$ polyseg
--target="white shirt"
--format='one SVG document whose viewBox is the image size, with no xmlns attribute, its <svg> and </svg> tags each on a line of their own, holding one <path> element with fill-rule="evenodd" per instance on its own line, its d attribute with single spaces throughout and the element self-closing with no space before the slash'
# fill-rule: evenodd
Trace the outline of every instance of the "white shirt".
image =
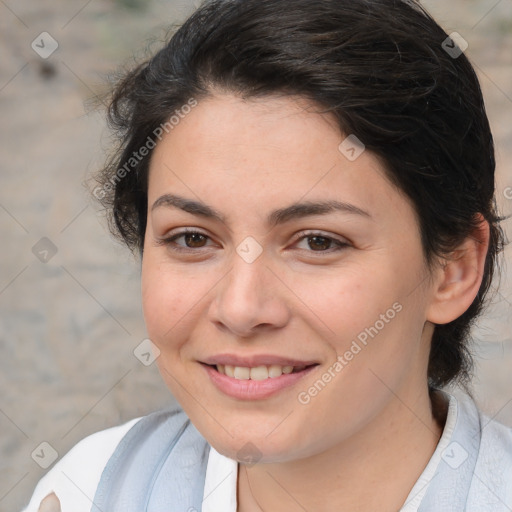
<svg viewBox="0 0 512 512">
<path fill-rule="evenodd" d="M 101 431 L 82 440 L 69 451 L 41 480 L 35 490 L 29 505 L 21 512 L 37 512 L 41 501 L 49 494 L 54 492 L 61 502 L 62 512 L 90 512 L 93 499 L 104 468 L 121 439 L 135 423 L 142 418 L 137 418 L 120 426 Z M 238 462 L 222 455 L 211 446 L 206 469 L 202 512 L 237 512 L 237 490 Z M 447 452 L 457 418 L 457 400 L 450 394 L 446 423 L 441 438 L 435 451 L 423 472 L 411 491 L 400 512 L 417 512 L 419 505 L 429 486 L 440 462 Z"/>
</svg>

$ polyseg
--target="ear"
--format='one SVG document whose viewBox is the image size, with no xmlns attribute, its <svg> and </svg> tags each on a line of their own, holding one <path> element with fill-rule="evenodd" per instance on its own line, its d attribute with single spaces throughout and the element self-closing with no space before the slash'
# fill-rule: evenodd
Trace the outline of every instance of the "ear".
<svg viewBox="0 0 512 512">
<path fill-rule="evenodd" d="M 432 299 L 427 312 L 427 320 L 435 324 L 447 324 L 460 316 L 468 309 L 478 293 L 482 280 L 485 262 L 488 249 L 490 232 L 489 224 L 480 213 L 476 215 L 479 223 L 477 228 L 464 240 L 462 244 L 449 255 L 443 262 L 436 276 Z"/>
</svg>

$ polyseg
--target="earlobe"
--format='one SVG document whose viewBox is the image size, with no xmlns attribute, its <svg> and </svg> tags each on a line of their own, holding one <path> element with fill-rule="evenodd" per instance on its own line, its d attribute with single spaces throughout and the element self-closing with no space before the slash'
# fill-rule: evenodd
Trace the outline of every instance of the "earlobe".
<svg viewBox="0 0 512 512">
<path fill-rule="evenodd" d="M 427 320 L 435 324 L 447 324 L 460 316 L 468 309 L 478 293 L 482 280 L 489 243 L 489 223 L 478 213 L 479 221 L 478 227 L 466 238 L 462 244 L 447 257 L 438 271 L 438 276 L 430 306 L 427 312 Z"/>
</svg>

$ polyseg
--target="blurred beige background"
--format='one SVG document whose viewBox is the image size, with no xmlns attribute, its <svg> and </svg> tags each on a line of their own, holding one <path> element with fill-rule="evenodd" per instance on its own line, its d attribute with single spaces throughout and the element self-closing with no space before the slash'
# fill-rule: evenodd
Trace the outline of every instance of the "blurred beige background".
<svg viewBox="0 0 512 512">
<path fill-rule="evenodd" d="M 1 0 L 0 5 L 0 149 L 1 153 L 0 194 L 0 389 L 0 512 L 19 511 L 29 498 L 35 484 L 45 472 L 40 466 L 50 462 L 51 450 L 40 443 L 48 442 L 60 456 L 85 435 L 149 412 L 174 401 L 153 366 L 143 366 L 132 352 L 145 337 L 140 301 L 138 261 L 109 237 L 103 219 L 81 182 L 102 163 L 109 141 L 103 114 L 84 107 L 84 102 L 105 89 L 105 76 L 136 54 L 140 58 L 149 42 L 163 39 L 167 25 L 183 21 L 194 9 L 193 1 L 91 0 Z M 470 43 L 467 52 L 480 77 L 497 146 L 498 169 L 497 194 L 502 214 L 512 214 L 512 0 L 431 0 L 423 2 L 448 32 L 457 31 Z M 474 334 L 478 366 L 474 387 L 481 409 L 512 426 L 512 275 L 505 265 L 500 289 Z M 511 239 L 511 219 L 503 226 Z M 509 264 L 512 258 L 510 247 L 504 253 Z M 48 58 L 43 57 L 57 44 L 58 48 Z"/>
</svg>

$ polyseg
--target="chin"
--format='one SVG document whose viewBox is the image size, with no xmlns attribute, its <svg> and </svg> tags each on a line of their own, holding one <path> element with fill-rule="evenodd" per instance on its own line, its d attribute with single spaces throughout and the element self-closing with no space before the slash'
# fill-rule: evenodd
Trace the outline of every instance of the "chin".
<svg viewBox="0 0 512 512">
<path fill-rule="evenodd" d="M 225 456 L 234 460 L 248 464 L 257 463 L 268 463 L 281 462 L 296 459 L 299 448 L 292 438 L 284 432 L 280 435 L 274 433 L 270 435 L 268 430 L 248 429 L 241 425 L 241 429 L 244 430 L 244 434 L 239 434 L 233 433 L 233 429 L 229 430 L 229 434 L 223 430 L 210 431 L 207 437 L 203 435 L 215 450 Z"/>
</svg>

